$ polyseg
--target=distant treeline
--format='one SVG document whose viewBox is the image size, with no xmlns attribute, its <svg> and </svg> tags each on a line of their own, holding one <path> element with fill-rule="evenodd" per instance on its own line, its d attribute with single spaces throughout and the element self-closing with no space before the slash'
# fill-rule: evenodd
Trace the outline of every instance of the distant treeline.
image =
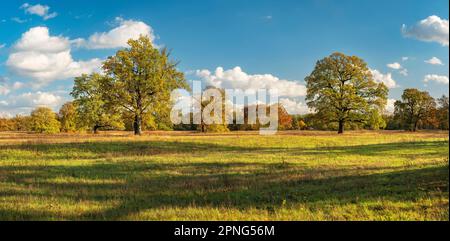
<svg viewBox="0 0 450 241">
<path fill-rule="evenodd" d="M 423 92 L 413 89 L 406 89 L 402 101 L 395 102 L 395 108 L 394 113 L 386 114 L 381 115 L 381 119 L 375 120 L 371 122 L 361 123 L 346 123 L 345 129 L 352 130 L 360 130 L 364 129 L 375 130 L 381 129 L 392 130 L 406 130 L 413 131 L 418 129 L 443 130 L 449 130 L 449 99 L 446 95 L 435 100 L 429 96 L 427 92 Z M 42 107 L 37 108 L 28 116 L 23 116 L 19 115 L 12 118 L 0 118 L 0 131 L 19 131 L 43 133 L 53 133 L 64 132 L 68 133 L 97 131 L 100 130 L 120 130 L 133 131 L 134 118 L 123 114 L 114 118 L 114 121 L 105 126 L 93 127 L 87 126 L 85 120 L 77 111 L 78 109 L 73 102 L 67 102 L 61 108 L 58 113 L 54 113 L 50 108 Z M 158 119 L 151 115 L 143 117 L 143 130 L 186 130 L 204 132 L 219 132 L 259 130 L 262 126 L 257 122 L 256 124 L 234 124 L 224 125 L 185 124 L 173 125 L 170 121 L 168 117 Z M 281 104 L 278 104 L 279 130 L 338 130 L 338 123 L 332 123 L 328 122 L 319 115 L 314 113 L 302 115 L 290 115 Z M 244 117 L 245 123 L 247 123 L 247 107 L 244 110 Z"/>
<path fill-rule="evenodd" d="M 170 52 L 166 49 L 155 48 L 147 37 L 142 36 L 138 39 L 128 41 L 129 48 L 118 50 L 114 56 L 110 56 L 103 62 L 102 73 L 84 74 L 74 79 L 74 85 L 71 95 L 75 101 L 65 103 L 57 114 L 47 107 L 40 107 L 32 111 L 30 116 L 21 116 L 0 119 L 0 131 L 29 131 L 41 133 L 75 132 L 90 131 L 96 133 L 100 130 L 132 130 L 138 136 L 144 130 L 197 130 L 203 132 L 223 132 L 237 130 L 258 130 L 262 127 L 258 121 L 254 124 L 248 124 L 248 108 L 244 110 L 244 124 L 218 124 L 206 125 L 202 119 L 198 124 L 185 124 L 173 125 L 170 119 L 172 103 L 171 94 L 174 89 L 190 89 L 182 72 L 177 69 L 177 62 L 170 59 Z M 416 89 L 405 89 L 401 99 L 395 102 L 394 114 L 384 114 L 389 90 L 385 84 L 374 79 L 364 60 L 356 56 L 348 56 L 342 53 L 334 53 L 316 62 L 313 72 L 305 78 L 307 92 L 305 99 L 309 109 L 314 110 L 314 114 L 300 115 L 290 115 L 282 105 L 274 106 L 257 106 L 257 108 L 266 108 L 266 114 L 272 109 L 278 110 L 279 130 L 335 130 L 343 134 L 344 130 L 373 129 L 401 129 L 413 131 L 420 129 L 448 129 L 449 114 L 448 97 L 444 96 L 436 100 L 427 92 Z M 200 99 L 199 103 L 203 112 L 214 99 Z M 218 89 L 224 98 L 224 90 Z M 226 123 L 222 120 L 214 123 Z"/>
</svg>

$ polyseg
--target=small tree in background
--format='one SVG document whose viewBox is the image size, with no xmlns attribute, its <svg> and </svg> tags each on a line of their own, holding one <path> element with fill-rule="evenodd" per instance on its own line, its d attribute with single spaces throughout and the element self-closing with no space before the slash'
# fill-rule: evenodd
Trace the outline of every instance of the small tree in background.
<svg viewBox="0 0 450 241">
<path fill-rule="evenodd" d="M 366 125 L 365 127 L 369 129 L 376 130 L 385 129 L 387 126 L 387 124 L 382 114 L 380 114 L 378 109 L 373 109 L 371 113 L 370 112 L 369 117 L 366 123 Z"/>
<path fill-rule="evenodd" d="M 438 106 L 437 111 L 437 119 L 439 122 L 439 128 L 443 130 L 448 130 L 449 128 L 449 97 L 448 97 L 444 95 L 440 98 L 438 98 L 437 102 Z"/>
<path fill-rule="evenodd" d="M 14 129 L 15 125 L 14 124 L 14 120 L 11 118 L 0 118 L 0 131 L 12 131 L 16 130 Z"/>
<path fill-rule="evenodd" d="M 57 119 L 57 115 L 50 108 L 44 107 L 38 107 L 38 108 L 32 111 L 31 114 L 31 130 L 35 132 L 42 133 L 52 134 L 57 133 L 60 131 L 60 124 L 58 120 Z"/>
<path fill-rule="evenodd" d="M 60 108 L 58 116 L 61 124 L 60 128 L 61 132 L 75 132 L 77 129 L 77 113 L 76 108 L 73 103 L 74 102 L 67 102 Z"/>
<path fill-rule="evenodd" d="M 292 129 L 293 125 L 293 119 L 291 115 L 289 115 L 287 111 L 282 104 L 279 103 L 278 106 L 278 129 L 281 130 L 287 130 Z M 270 106 L 268 106 L 266 112 L 266 113 L 270 113 Z"/>
<path fill-rule="evenodd" d="M 259 108 L 265 108 L 266 110 L 266 115 L 270 115 L 270 109 L 271 105 L 264 104 L 260 104 L 255 106 L 250 105 L 244 107 L 244 124 L 239 125 L 239 130 L 260 130 L 260 128 L 264 128 L 270 124 L 262 125 L 260 122 L 259 117 L 256 118 L 255 123 L 251 124 L 249 124 L 249 110 L 251 107 L 255 107 L 256 113 L 258 113 Z M 288 113 L 282 104 L 278 103 L 279 104 L 274 104 L 271 106 L 276 105 L 276 106 L 278 113 L 278 130 L 288 130 L 293 128 L 293 117 L 290 115 Z"/>
<path fill-rule="evenodd" d="M 292 118 L 292 129 L 297 130 L 303 130 L 307 129 L 307 125 L 304 121 L 301 115 L 293 115 Z"/>
<path fill-rule="evenodd" d="M 200 106 L 200 111 L 193 115 L 193 118 L 199 119 L 201 123 L 197 125 L 197 130 L 203 133 L 208 132 L 213 132 L 217 133 L 224 132 L 229 132 L 230 130 L 225 122 L 228 109 L 227 111 L 225 108 L 225 90 L 211 86 L 205 87 L 205 90 L 217 90 L 220 92 L 221 104 L 221 112 L 222 110 L 221 117 L 221 121 L 218 116 L 214 116 L 214 112 L 212 110 L 209 114 L 211 119 L 219 123 L 213 124 L 206 124 L 204 118 L 203 113 L 207 107 L 215 101 L 213 97 L 207 98 L 202 95 L 200 100 L 194 99 Z"/>
<path fill-rule="evenodd" d="M 425 122 L 432 118 L 431 114 L 436 108 L 436 104 L 434 99 L 430 96 L 428 92 L 415 89 L 405 89 L 402 95 L 402 101 L 395 101 L 395 110 L 394 114 L 396 117 L 401 119 L 404 124 L 406 129 L 412 131 L 416 131 L 421 123 Z"/>
<path fill-rule="evenodd" d="M 318 61 L 312 73 L 305 78 L 307 85 L 307 101 L 308 107 L 316 111 L 318 116 L 329 123 L 338 123 L 338 133 L 343 133 L 345 124 L 348 123 L 360 123 L 365 124 L 370 120 L 370 116 L 375 113 L 380 113 L 386 104 L 388 91 L 387 87 L 384 84 L 375 82 L 365 62 L 361 59 L 355 56 L 348 56 L 341 53 L 334 53 L 330 56 Z M 374 108 L 381 111 L 374 112 Z"/>
<path fill-rule="evenodd" d="M 31 131 L 31 117 L 29 116 L 17 115 L 11 120 L 13 120 L 14 126 L 14 131 Z"/>
<path fill-rule="evenodd" d="M 78 116 L 77 125 L 79 129 L 90 129 L 96 134 L 100 128 L 116 129 L 120 129 L 124 127 L 121 115 L 116 106 L 110 104 L 104 100 L 104 95 L 100 86 L 101 79 L 106 77 L 99 74 L 95 73 L 94 74 L 88 75 L 83 74 L 82 76 L 75 78 L 73 90 L 71 93 L 74 99 L 74 103 Z"/>
</svg>

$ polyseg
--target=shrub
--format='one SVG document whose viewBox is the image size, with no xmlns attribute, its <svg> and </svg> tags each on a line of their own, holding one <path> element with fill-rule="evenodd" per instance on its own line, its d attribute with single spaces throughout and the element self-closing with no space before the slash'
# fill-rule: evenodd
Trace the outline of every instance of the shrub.
<svg viewBox="0 0 450 241">
<path fill-rule="evenodd" d="M 58 120 L 57 121 L 57 116 L 51 109 L 44 107 L 40 107 L 31 112 L 31 130 L 35 132 L 42 133 L 49 133 L 47 134 L 58 133 L 60 130 L 60 124 Z"/>
</svg>

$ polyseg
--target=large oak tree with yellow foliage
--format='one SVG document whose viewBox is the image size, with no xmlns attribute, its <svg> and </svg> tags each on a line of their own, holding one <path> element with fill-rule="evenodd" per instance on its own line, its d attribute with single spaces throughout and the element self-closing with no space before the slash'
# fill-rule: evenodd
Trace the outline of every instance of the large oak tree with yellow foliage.
<svg viewBox="0 0 450 241">
<path fill-rule="evenodd" d="M 117 51 L 116 55 L 110 57 L 104 62 L 103 67 L 107 77 L 102 79 L 102 88 L 105 93 L 104 97 L 108 102 L 121 107 L 125 112 L 134 117 L 133 127 L 135 135 L 140 135 L 142 131 L 142 121 L 144 116 L 150 114 L 156 114 L 161 111 L 167 111 L 167 107 L 171 105 L 170 94 L 174 89 L 181 88 L 188 88 L 183 73 L 177 70 L 177 63 L 170 60 L 169 52 L 166 48 L 161 49 L 155 48 L 148 37 L 142 36 L 138 39 L 128 41 L 129 48 L 124 49 Z"/>
<path fill-rule="evenodd" d="M 347 123 L 355 122 L 365 124 L 374 119 L 372 115 L 379 115 L 386 104 L 388 91 L 387 87 L 382 83 L 375 82 L 364 60 L 356 56 L 350 56 L 340 53 L 333 53 L 333 54 L 317 62 L 315 68 L 311 74 L 305 78 L 307 85 L 307 94 L 306 99 L 308 107 L 316 111 L 318 117 L 327 122 L 334 122 L 338 124 L 338 133 L 343 133 L 346 122 Z"/>
</svg>

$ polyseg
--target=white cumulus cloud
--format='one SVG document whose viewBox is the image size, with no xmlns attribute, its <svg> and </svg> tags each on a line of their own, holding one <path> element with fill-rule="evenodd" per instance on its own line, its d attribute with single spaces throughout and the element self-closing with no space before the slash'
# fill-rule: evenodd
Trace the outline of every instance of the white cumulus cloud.
<svg viewBox="0 0 450 241">
<path fill-rule="evenodd" d="M 36 80 L 34 84 L 38 86 L 56 80 L 60 80 L 70 78 L 81 75 L 83 73 L 89 73 L 100 70 L 101 64 L 101 59 L 93 59 L 86 61 L 74 61 L 71 54 L 70 40 L 62 36 L 50 36 L 48 27 L 34 27 L 25 32 L 13 47 L 13 51 L 9 56 L 6 63 L 9 68 L 18 74 L 23 76 L 30 77 Z"/>
<path fill-rule="evenodd" d="M 15 97 L 13 102 L 11 103 L 18 107 L 36 107 L 43 106 L 48 107 L 55 108 L 62 104 L 64 99 L 60 96 L 53 94 L 53 93 L 37 91 L 38 92 L 32 92 L 24 93 Z"/>
<path fill-rule="evenodd" d="M 402 67 L 400 63 L 396 62 L 388 64 L 387 63 L 387 67 L 389 67 L 389 68 L 397 70 L 402 69 Z"/>
<path fill-rule="evenodd" d="M 400 63 L 396 62 L 392 63 L 387 64 L 387 67 L 395 70 L 398 70 L 400 75 L 407 76 L 408 74 L 408 70 L 401 65 Z"/>
<path fill-rule="evenodd" d="M 449 80 L 448 76 L 439 75 L 433 74 L 429 74 L 424 77 L 424 82 L 427 83 L 431 81 L 433 81 L 437 83 L 444 84 L 449 84 Z"/>
<path fill-rule="evenodd" d="M 91 49 L 101 49 L 118 48 L 127 47 L 127 41 L 130 39 L 137 39 L 140 35 L 147 36 L 152 42 L 155 40 L 155 36 L 153 30 L 150 26 L 145 23 L 141 21 L 130 20 L 126 20 L 118 17 L 115 21 L 120 25 L 107 32 L 98 32 L 91 35 L 87 40 L 81 39 L 75 40 L 77 45 L 85 47 Z"/>
<path fill-rule="evenodd" d="M 38 92 L 30 92 L 24 93 L 17 95 L 9 95 L 7 101 L 1 101 L 0 108 L 0 112 L 2 115 L 10 117 L 18 114 L 23 115 L 28 115 L 31 111 L 37 107 L 48 107 L 56 111 L 60 108 L 60 107 L 66 100 L 65 98 L 54 93 L 37 91 Z"/>
<path fill-rule="evenodd" d="M 294 100 L 287 98 L 280 98 L 280 103 L 286 110 L 289 114 L 293 115 L 300 114 L 304 114 L 311 113 L 311 111 L 306 104 L 307 103 L 302 102 L 298 102 Z"/>
<path fill-rule="evenodd" d="M 379 71 L 375 69 L 370 69 L 370 71 L 372 75 L 375 82 L 379 83 L 383 83 L 389 88 L 393 88 L 397 87 L 396 81 L 392 78 L 392 74 L 390 73 L 384 74 Z"/>
<path fill-rule="evenodd" d="M 70 48 L 70 44 L 69 39 L 61 36 L 50 36 L 48 27 L 35 27 L 30 29 L 22 35 L 21 39 L 18 40 L 14 46 L 16 51 L 32 51 L 37 52 L 56 53 L 64 51 Z"/>
<path fill-rule="evenodd" d="M 197 70 L 196 75 L 205 81 L 207 85 L 209 85 L 220 88 L 229 89 L 254 90 L 261 89 L 272 89 L 277 90 L 279 96 L 293 97 L 304 96 L 306 95 L 306 87 L 297 81 L 284 80 L 270 74 L 248 74 L 239 67 L 227 70 L 225 70 L 221 67 L 217 67 L 214 73 L 212 73 L 208 70 Z"/>
<path fill-rule="evenodd" d="M 0 105 L 0 113 L 2 113 L 6 116 L 13 116 L 17 114 L 26 115 L 30 114 L 32 110 L 38 107 L 48 107 L 56 111 L 57 111 L 64 102 L 67 101 L 64 97 L 59 95 L 55 93 L 49 92 L 38 91 L 36 92 L 28 92 L 16 95 L 9 95 L 7 99 L 9 101 L 4 101 L 3 105 Z"/>
<path fill-rule="evenodd" d="M 385 109 L 386 112 L 390 114 L 394 113 L 395 107 L 394 105 L 396 101 L 396 99 L 388 99 L 387 102 Z"/>
<path fill-rule="evenodd" d="M 432 15 L 420 21 L 414 25 L 409 27 L 404 24 L 401 29 L 402 33 L 405 37 L 410 37 L 415 38 L 422 41 L 431 42 L 435 42 L 439 43 L 443 46 L 449 46 L 449 23 L 448 19 L 442 19 L 438 16 Z"/>
<path fill-rule="evenodd" d="M 53 18 L 57 16 L 57 13 L 55 12 L 50 13 L 50 7 L 46 5 L 36 4 L 37 5 L 32 5 L 28 3 L 25 3 L 19 8 L 24 9 L 25 13 L 37 15 L 41 17 L 45 20 L 47 20 Z"/>
<path fill-rule="evenodd" d="M 425 60 L 425 64 L 426 63 L 433 65 L 443 65 L 442 61 L 438 58 L 436 57 L 432 57 L 431 59 L 427 60 Z"/>
</svg>

